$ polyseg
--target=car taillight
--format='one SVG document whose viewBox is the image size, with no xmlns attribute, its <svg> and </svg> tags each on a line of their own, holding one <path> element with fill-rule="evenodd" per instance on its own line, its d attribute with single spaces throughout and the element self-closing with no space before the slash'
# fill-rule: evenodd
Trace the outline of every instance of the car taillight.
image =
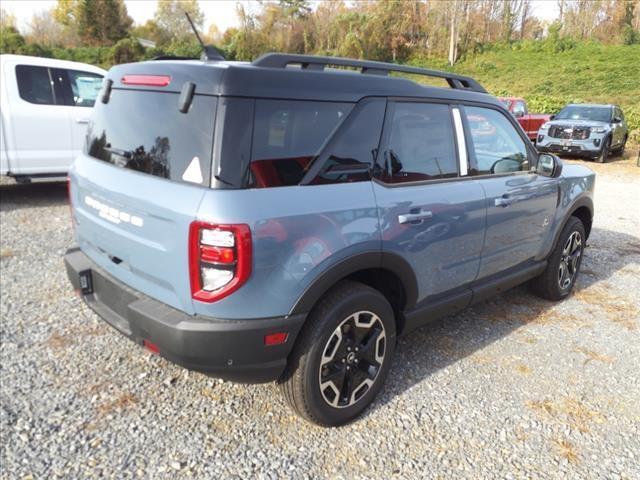
<svg viewBox="0 0 640 480">
<path fill-rule="evenodd" d="M 231 225 L 219 225 L 206 222 L 195 221 L 190 224 L 189 241 L 190 280 L 192 297 L 197 300 L 210 303 L 221 299 L 236 291 L 250 277 L 252 260 L 252 250 L 251 233 L 248 225 L 243 224 Z"/>
<path fill-rule="evenodd" d="M 121 79 L 122 84 L 128 85 L 143 86 L 147 86 L 164 87 L 169 85 L 171 81 L 171 77 L 167 75 L 154 75 L 136 74 L 131 75 L 124 75 Z"/>
</svg>

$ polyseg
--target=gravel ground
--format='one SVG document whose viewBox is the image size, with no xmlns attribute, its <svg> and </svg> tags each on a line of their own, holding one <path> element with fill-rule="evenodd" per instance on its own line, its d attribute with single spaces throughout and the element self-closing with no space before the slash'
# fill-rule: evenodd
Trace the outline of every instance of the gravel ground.
<svg viewBox="0 0 640 480">
<path fill-rule="evenodd" d="M 61 257 L 73 240 L 64 185 L 1 186 L 1 310 L 0 377 L 1 478 L 116 478 L 469 478 L 640 478 L 640 171 L 629 158 L 593 168 L 599 172 L 596 187 L 596 218 L 575 294 L 558 305 L 537 299 L 521 287 L 400 340 L 394 364 L 384 392 L 364 417 L 347 427 L 325 430 L 302 422 L 287 409 L 274 385 L 245 386 L 224 382 L 186 371 L 144 351 L 106 326 L 74 296 L 67 282 Z"/>
</svg>

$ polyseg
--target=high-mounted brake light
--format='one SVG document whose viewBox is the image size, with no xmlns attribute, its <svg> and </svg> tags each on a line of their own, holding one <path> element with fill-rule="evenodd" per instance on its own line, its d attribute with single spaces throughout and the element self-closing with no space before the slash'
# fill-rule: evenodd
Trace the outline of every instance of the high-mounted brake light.
<svg viewBox="0 0 640 480">
<path fill-rule="evenodd" d="M 171 77 L 167 75 L 151 75 L 136 74 L 132 75 L 124 75 L 121 80 L 122 83 L 128 85 L 147 86 L 164 87 L 170 84 L 171 80 Z"/>
<path fill-rule="evenodd" d="M 243 285 L 250 276 L 252 260 L 252 250 L 251 233 L 248 225 L 243 224 L 231 225 L 219 225 L 205 222 L 195 221 L 190 224 L 189 241 L 189 264 L 191 289 L 192 297 L 196 300 L 210 303 L 222 299 L 235 291 Z"/>
</svg>

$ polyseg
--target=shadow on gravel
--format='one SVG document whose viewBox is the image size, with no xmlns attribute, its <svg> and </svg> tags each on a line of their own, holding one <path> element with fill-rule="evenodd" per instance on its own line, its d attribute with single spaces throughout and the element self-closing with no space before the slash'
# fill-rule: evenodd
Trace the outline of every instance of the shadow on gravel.
<svg viewBox="0 0 640 480">
<path fill-rule="evenodd" d="M 382 405 L 439 371 L 507 336 L 527 324 L 554 325 L 567 330 L 590 326 L 593 319 L 570 311 L 559 312 L 551 308 L 562 306 L 562 302 L 551 302 L 535 297 L 524 284 L 494 298 L 470 307 L 456 315 L 439 320 L 398 340 L 395 358 L 384 391 L 375 404 Z M 570 298 L 583 303 L 589 308 L 597 307 L 604 317 L 631 331 L 640 328 L 633 319 L 636 313 L 634 306 L 612 291 L 608 287 L 594 284 L 608 279 L 615 273 L 623 269 L 628 270 L 630 274 L 640 274 L 640 238 L 614 231 L 594 228 L 590 237 L 579 277 Z M 506 359 L 478 354 L 477 364 L 505 363 Z M 528 343 L 535 343 L 540 340 L 524 333 L 518 340 Z M 519 374 L 514 368 L 513 375 Z M 374 406 L 370 412 L 378 408 Z"/>
<path fill-rule="evenodd" d="M 28 208 L 54 206 L 63 205 L 67 203 L 67 192 L 66 183 L 60 182 L 54 183 L 14 184 L 0 186 L 0 211 L 4 212 Z"/>
</svg>

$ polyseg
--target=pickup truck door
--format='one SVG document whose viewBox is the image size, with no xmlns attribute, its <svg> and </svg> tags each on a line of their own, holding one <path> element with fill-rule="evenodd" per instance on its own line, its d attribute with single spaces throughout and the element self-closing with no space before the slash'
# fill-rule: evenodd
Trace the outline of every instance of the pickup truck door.
<svg viewBox="0 0 640 480">
<path fill-rule="evenodd" d="M 533 169 L 538 158 L 534 150 L 521 134 L 514 121 L 497 109 L 465 106 L 466 113 L 470 158 L 473 174 L 485 192 L 487 217 L 486 231 L 478 280 L 526 263 L 539 256 L 553 221 L 558 198 L 558 180 L 537 174 Z"/>
<path fill-rule="evenodd" d="M 84 71 L 55 68 L 52 72 L 52 77 L 57 89 L 61 94 L 70 123 L 72 141 L 71 150 L 73 160 L 82 152 L 92 109 L 101 87 L 103 77 L 98 74 Z"/>
<path fill-rule="evenodd" d="M 463 171 L 459 169 L 459 158 L 451 106 L 443 104 L 399 101 L 389 102 L 378 160 L 380 171 L 373 183 L 382 237 L 382 251 L 403 257 L 415 273 L 418 287 L 417 298 L 418 302 L 470 283 L 475 279 L 478 271 L 485 226 L 485 204 L 484 193 L 478 182 L 467 177 L 466 150 Z M 457 116 L 462 136 L 459 110 Z"/>
<path fill-rule="evenodd" d="M 72 158 L 72 136 L 69 116 L 64 106 L 60 105 L 54 88 L 50 69 L 45 66 L 38 66 L 16 63 L 5 69 L 7 94 L 10 105 L 10 115 L 8 121 L 11 125 L 11 140 L 7 138 L 7 144 L 13 144 L 13 148 L 7 151 L 12 162 L 11 169 L 13 174 L 66 173 Z M 17 165 L 13 164 L 14 157 L 17 161 Z"/>
</svg>

